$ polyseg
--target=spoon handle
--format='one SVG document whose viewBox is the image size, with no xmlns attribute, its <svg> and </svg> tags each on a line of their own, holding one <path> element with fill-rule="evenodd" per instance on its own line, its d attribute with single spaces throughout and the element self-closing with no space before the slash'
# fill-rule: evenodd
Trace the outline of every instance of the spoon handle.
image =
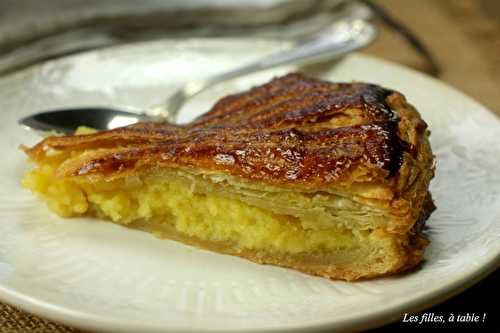
<svg viewBox="0 0 500 333">
<path fill-rule="evenodd" d="M 318 33 L 309 38 L 296 42 L 292 48 L 284 51 L 279 52 L 238 68 L 212 76 L 202 80 L 192 81 L 187 83 L 169 97 L 166 103 L 166 108 L 160 108 L 155 110 L 158 115 L 165 117 L 171 122 L 175 123 L 179 112 L 183 104 L 190 98 L 206 89 L 222 82 L 246 75 L 275 67 L 293 63 L 296 64 L 313 63 L 323 59 L 331 58 L 342 55 L 365 46 L 373 40 L 376 34 L 375 28 L 369 23 L 363 20 L 355 19 L 345 19 Z"/>
</svg>

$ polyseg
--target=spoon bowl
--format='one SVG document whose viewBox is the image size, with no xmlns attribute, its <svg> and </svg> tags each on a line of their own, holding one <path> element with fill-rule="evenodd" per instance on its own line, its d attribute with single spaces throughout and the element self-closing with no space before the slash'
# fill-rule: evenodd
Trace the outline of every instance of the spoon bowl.
<svg viewBox="0 0 500 333">
<path fill-rule="evenodd" d="M 28 116 L 20 119 L 19 123 L 28 130 L 34 130 L 43 134 L 49 133 L 68 134 L 72 134 L 80 126 L 84 126 L 100 130 L 106 130 L 124 126 L 147 120 L 148 117 L 143 114 L 136 113 L 105 107 L 87 107 L 63 109 L 47 111 Z"/>
</svg>

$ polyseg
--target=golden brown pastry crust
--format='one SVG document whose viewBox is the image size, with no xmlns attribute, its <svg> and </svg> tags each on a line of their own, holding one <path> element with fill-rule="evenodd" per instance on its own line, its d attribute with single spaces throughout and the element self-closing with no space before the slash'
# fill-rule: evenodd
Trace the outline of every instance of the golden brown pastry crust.
<svg viewBox="0 0 500 333">
<path fill-rule="evenodd" d="M 398 117 L 384 100 L 392 93 L 380 87 L 366 84 L 337 84 L 309 79 L 297 74 L 291 74 L 254 89 L 247 93 L 226 97 L 216 104 L 211 111 L 187 126 L 174 126 L 169 124 L 143 123 L 115 130 L 84 136 L 50 137 L 28 152 L 35 158 L 48 147 L 60 150 L 70 149 L 111 148 L 88 156 L 64 168 L 61 176 L 94 174 L 111 177 L 132 173 L 145 166 L 190 167 L 221 171 L 236 176 L 281 185 L 312 187 L 326 186 L 330 183 L 352 182 L 357 180 L 351 171 L 360 168 L 371 176 L 370 181 L 384 180 L 398 170 L 401 163 L 401 153 L 410 148 L 401 144 L 397 134 Z M 343 123 L 346 119 L 355 123 L 348 126 L 337 126 L 338 122 Z"/>
<path fill-rule="evenodd" d="M 333 83 L 307 78 L 299 74 L 290 74 L 245 92 L 223 98 L 207 113 L 187 125 L 179 126 L 163 123 L 142 123 L 90 135 L 49 137 L 32 148 L 25 148 L 26 153 L 37 162 L 62 159 L 57 171 L 57 177 L 84 178 L 88 181 L 111 180 L 139 174 L 145 170 L 178 169 L 188 172 L 201 170 L 205 174 L 224 175 L 242 183 L 258 183 L 269 186 L 304 192 L 349 193 L 359 202 L 387 211 L 388 220 L 383 232 L 398 237 L 393 245 L 395 258 L 385 272 L 367 269 L 365 273 L 327 269 L 312 269 L 306 265 L 281 264 L 314 274 L 336 278 L 353 279 L 403 271 L 420 263 L 427 240 L 421 233 L 421 226 L 434 208 L 428 187 L 433 174 L 433 157 L 428 140 L 429 132 L 425 123 L 414 108 L 408 104 L 402 94 L 375 85 L 360 83 Z M 270 259 L 263 260 L 253 253 L 238 253 L 249 260 L 277 263 Z M 53 149 L 64 154 L 49 154 Z M 83 152 L 73 156 L 67 155 L 76 151 Z"/>
</svg>

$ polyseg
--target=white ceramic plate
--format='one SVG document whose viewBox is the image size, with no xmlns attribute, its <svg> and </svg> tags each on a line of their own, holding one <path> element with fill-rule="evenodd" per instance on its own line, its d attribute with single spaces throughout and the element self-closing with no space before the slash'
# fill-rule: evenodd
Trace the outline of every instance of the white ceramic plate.
<svg viewBox="0 0 500 333">
<path fill-rule="evenodd" d="M 355 283 L 334 282 L 275 267 L 258 265 L 238 258 L 210 253 L 170 241 L 156 239 L 149 234 L 82 218 L 67 220 L 57 217 L 18 184 L 26 167 L 24 155 L 17 149 L 19 144 L 34 144 L 39 138 L 16 125 L 17 118 L 42 109 L 77 105 L 116 104 L 141 106 L 159 103 L 175 82 L 189 78 L 201 77 L 251 60 L 274 51 L 284 45 L 271 41 L 240 41 L 224 39 L 159 42 L 116 48 L 63 59 L 0 80 L 0 122 L 2 165 L 0 172 L 0 299 L 42 316 L 82 328 L 121 331 L 299 331 L 323 329 L 351 330 L 372 327 L 399 318 L 403 312 L 422 309 L 445 299 L 476 282 L 498 266 L 500 250 L 500 174 L 498 170 L 500 151 L 500 121 L 481 105 L 446 85 L 405 68 L 361 55 L 352 55 L 335 64 L 309 68 L 314 75 L 333 80 L 364 80 L 400 90 L 420 111 L 432 130 L 432 145 L 438 161 L 437 172 L 431 188 L 438 208 L 428 222 L 431 243 L 425 254 L 426 261 L 420 270 L 402 276 Z M 292 70 L 284 68 L 277 71 L 263 73 L 222 86 L 192 102 L 185 111 L 185 120 L 207 109 L 216 97 L 265 82 L 274 75 Z"/>
</svg>

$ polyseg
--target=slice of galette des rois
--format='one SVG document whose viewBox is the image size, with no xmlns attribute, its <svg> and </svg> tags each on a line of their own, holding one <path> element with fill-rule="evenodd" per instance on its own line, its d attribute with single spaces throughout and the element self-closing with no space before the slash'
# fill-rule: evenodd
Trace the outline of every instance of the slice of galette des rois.
<svg viewBox="0 0 500 333">
<path fill-rule="evenodd" d="M 428 139 L 429 133 L 426 124 L 401 93 L 367 83 L 333 83 L 305 77 L 300 74 L 289 74 L 247 91 L 222 98 L 211 110 L 188 124 L 143 123 L 91 134 L 47 137 L 32 148 L 22 147 L 36 167 L 26 173 L 22 183 L 46 201 L 51 210 L 64 217 L 91 216 L 213 251 L 242 257 L 258 263 L 277 265 L 333 279 L 353 280 L 395 274 L 412 268 L 422 261 L 427 239 L 422 233 L 423 224 L 434 208 L 428 188 L 434 173 L 434 160 Z"/>
</svg>

